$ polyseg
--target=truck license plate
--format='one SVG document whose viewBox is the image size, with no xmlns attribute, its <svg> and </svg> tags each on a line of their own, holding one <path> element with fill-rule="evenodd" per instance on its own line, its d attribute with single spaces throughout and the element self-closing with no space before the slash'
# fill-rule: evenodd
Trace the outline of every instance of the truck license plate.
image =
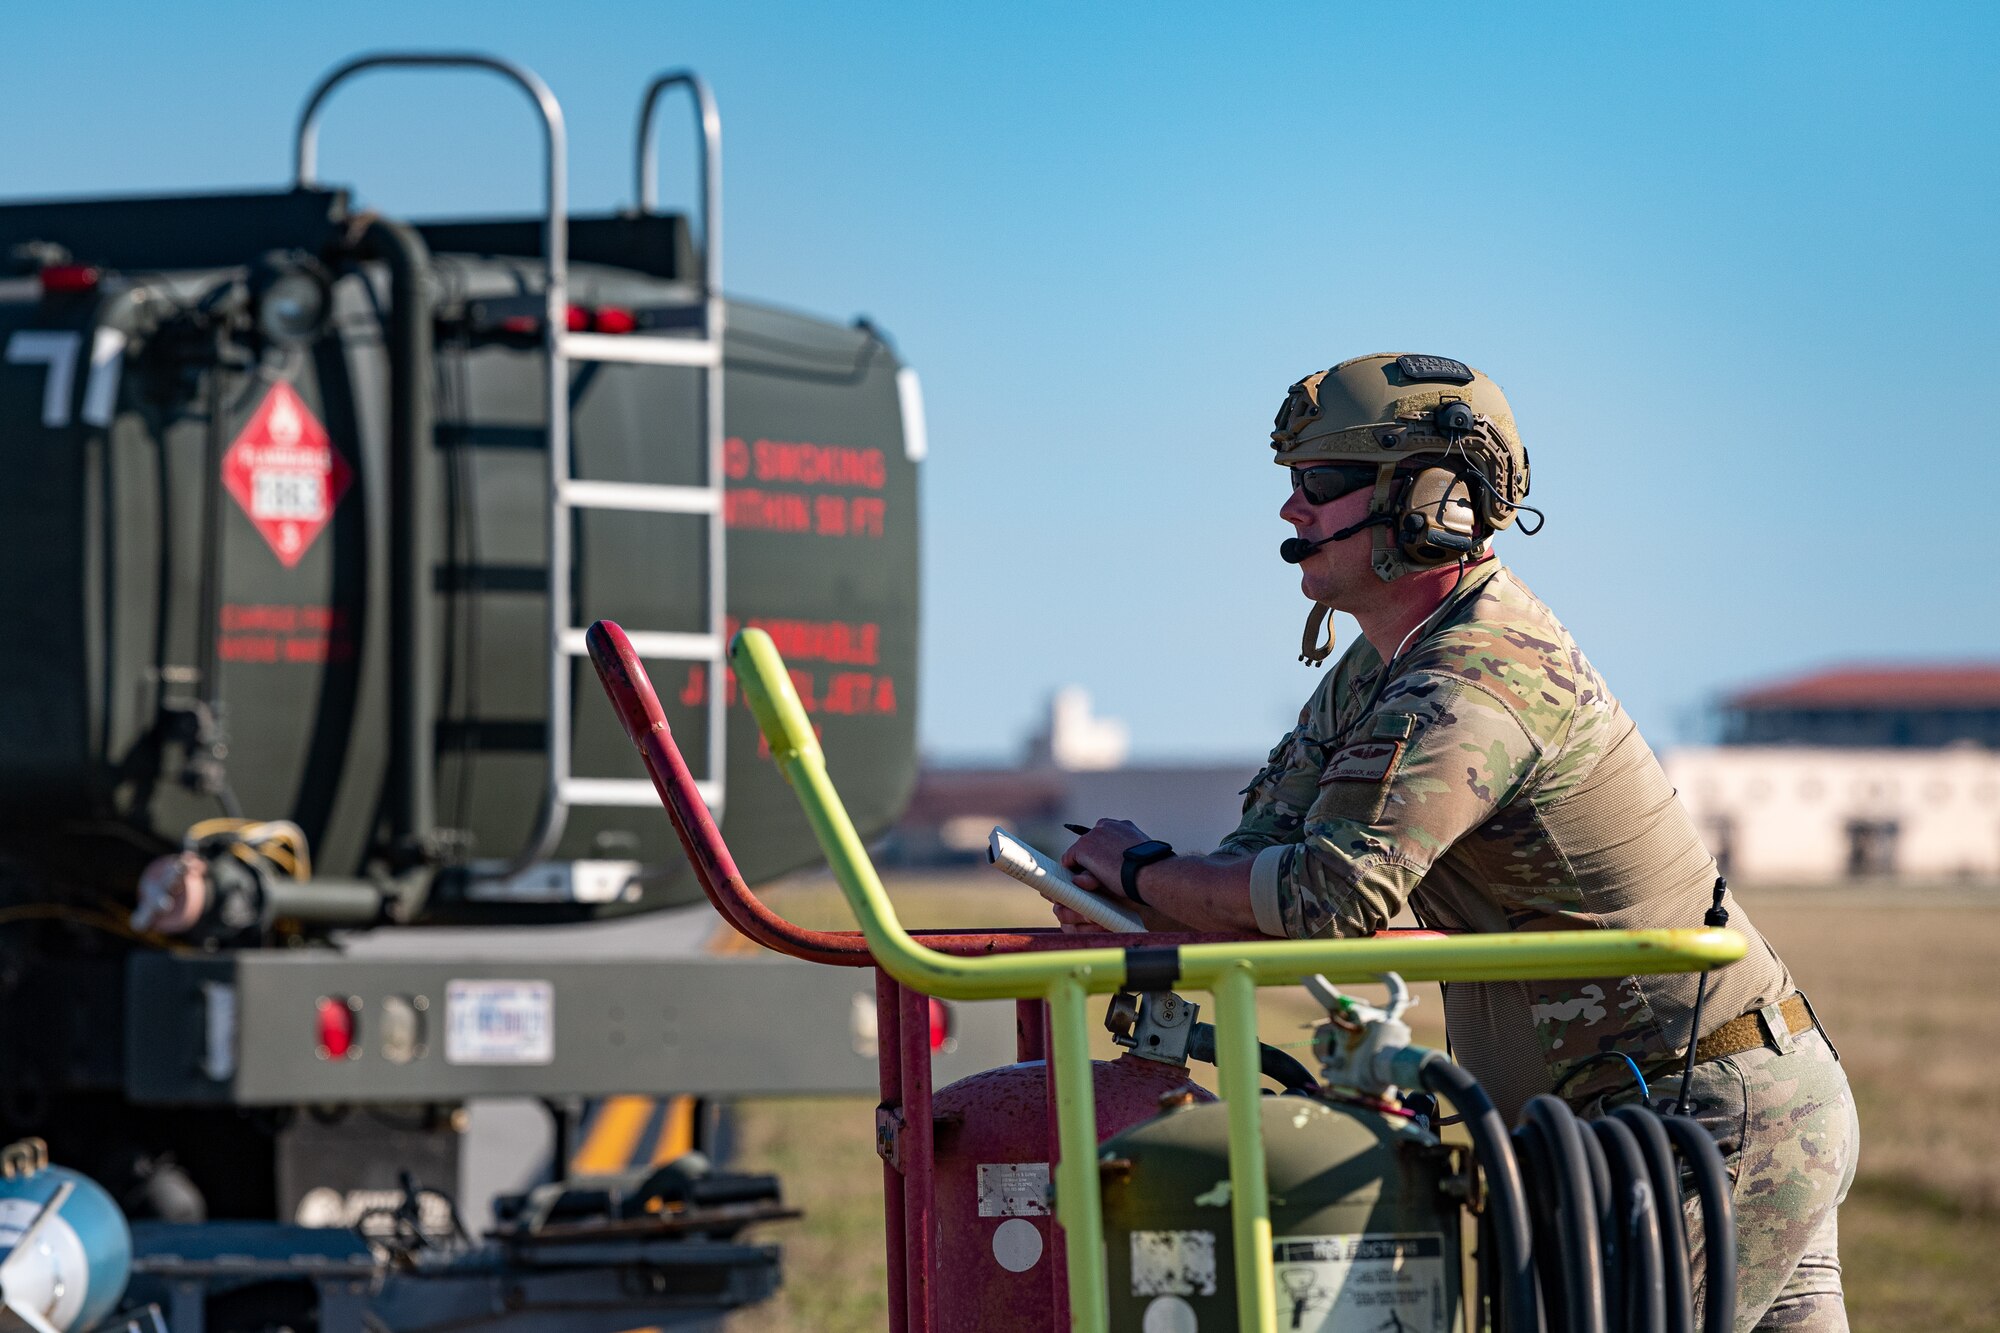
<svg viewBox="0 0 2000 1333">
<path fill-rule="evenodd" d="M 445 1059 L 451 1065 L 539 1065 L 553 1062 L 553 985 L 544 981 L 482 980 L 451 980 L 447 988 Z"/>
</svg>

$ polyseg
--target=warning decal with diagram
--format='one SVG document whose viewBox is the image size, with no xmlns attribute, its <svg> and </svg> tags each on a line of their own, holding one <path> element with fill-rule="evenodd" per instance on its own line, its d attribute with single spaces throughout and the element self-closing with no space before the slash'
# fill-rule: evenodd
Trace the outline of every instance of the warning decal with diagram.
<svg viewBox="0 0 2000 1333">
<path fill-rule="evenodd" d="M 1279 1328 L 1327 1333 L 1446 1333 L 1454 1313 L 1448 1306 L 1444 1236 L 1435 1233 L 1279 1237 L 1273 1245 Z"/>
<path fill-rule="evenodd" d="M 353 478 L 353 470 L 289 382 L 275 382 L 248 423 L 223 456 L 223 483 L 286 569 L 295 567 L 329 520 Z"/>
</svg>

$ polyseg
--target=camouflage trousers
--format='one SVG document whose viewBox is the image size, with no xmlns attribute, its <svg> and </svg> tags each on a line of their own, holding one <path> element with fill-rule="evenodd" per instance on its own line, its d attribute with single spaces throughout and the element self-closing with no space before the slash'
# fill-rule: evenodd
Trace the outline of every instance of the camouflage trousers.
<svg viewBox="0 0 2000 1333">
<path fill-rule="evenodd" d="M 1691 1079 L 1687 1113 L 1707 1129 L 1721 1148 L 1731 1180 L 1737 1235 L 1738 1299 L 1734 1333 L 1847 1333 L 1837 1245 L 1837 1210 L 1852 1183 L 1858 1158 L 1859 1130 L 1851 1089 L 1833 1051 L 1819 1030 L 1789 1036 L 1766 1025 L 1767 1044 L 1754 1050 L 1696 1065 Z M 1684 1201 L 1694 1274 L 1699 1288 L 1705 1252 L 1699 1208 L 1691 1188 Z M 1680 1069 L 1656 1067 L 1646 1071 L 1654 1081 L 1654 1105 L 1671 1104 L 1679 1089 Z M 1602 1100 L 1594 1110 L 1629 1097 Z"/>
</svg>

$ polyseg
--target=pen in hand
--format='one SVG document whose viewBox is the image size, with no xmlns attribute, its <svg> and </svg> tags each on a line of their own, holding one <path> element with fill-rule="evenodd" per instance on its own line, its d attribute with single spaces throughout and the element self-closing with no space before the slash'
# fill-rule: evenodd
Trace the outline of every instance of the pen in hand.
<svg viewBox="0 0 2000 1333">
<path fill-rule="evenodd" d="M 1093 831 L 1090 827 L 1072 823 L 1065 822 L 1063 826 L 1066 830 L 1079 835 L 1084 835 Z"/>
</svg>

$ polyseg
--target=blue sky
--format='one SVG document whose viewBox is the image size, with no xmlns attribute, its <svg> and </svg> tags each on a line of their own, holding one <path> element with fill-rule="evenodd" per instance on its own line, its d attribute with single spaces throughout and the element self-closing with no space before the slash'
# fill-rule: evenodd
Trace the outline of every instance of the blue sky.
<svg viewBox="0 0 2000 1333">
<path fill-rule="evenodd" d="M 538 68 L 562 99 L 572 128 L 572 200 L 585 209 L 627 201 L 633 102 L 651 72 L 687 64 L 711 79 L 725 116 L 728 288 L 833 317 L 873 316 L 923 375 L 929 407 L 923 739 L 935 754 L 1007 754 L 1057 684 L 1079 682 L 1132 728 L 1138 755 L 1246 757 L 1271 743 L 1315 681 L 1294 659 L 1304 605 L 1276 551 L 1281 483 L 1264 438 L 1287 383 L 1357 352 L 1413 350 L 1464 358 L 1507 388 L 1533 456 L 1547 531 L 1500 549 L 1555 608 L 1656 743 L 1688 736 L 1703 704 L 1729 685 L 1828 662 L 2000 656 L 2000 591 L 1992 572 L 2000 270 L 1992 242 L 2000 172 L 1995 8 L 1981 5 L 843 5 L 222 5 L 66 4 L 13 11 L 0 61 L 0 195 L 275 185 L 286 177 L 291 119 L 314 77 L 348 53 L 386 46 L 490 49 Z M 322 173 L 387 209 L 416 215 L 527 208 L 539 187 L 528 113 L 499 83 L 382 77 L 342 94 L 322 139 Z"/>
</svg>

